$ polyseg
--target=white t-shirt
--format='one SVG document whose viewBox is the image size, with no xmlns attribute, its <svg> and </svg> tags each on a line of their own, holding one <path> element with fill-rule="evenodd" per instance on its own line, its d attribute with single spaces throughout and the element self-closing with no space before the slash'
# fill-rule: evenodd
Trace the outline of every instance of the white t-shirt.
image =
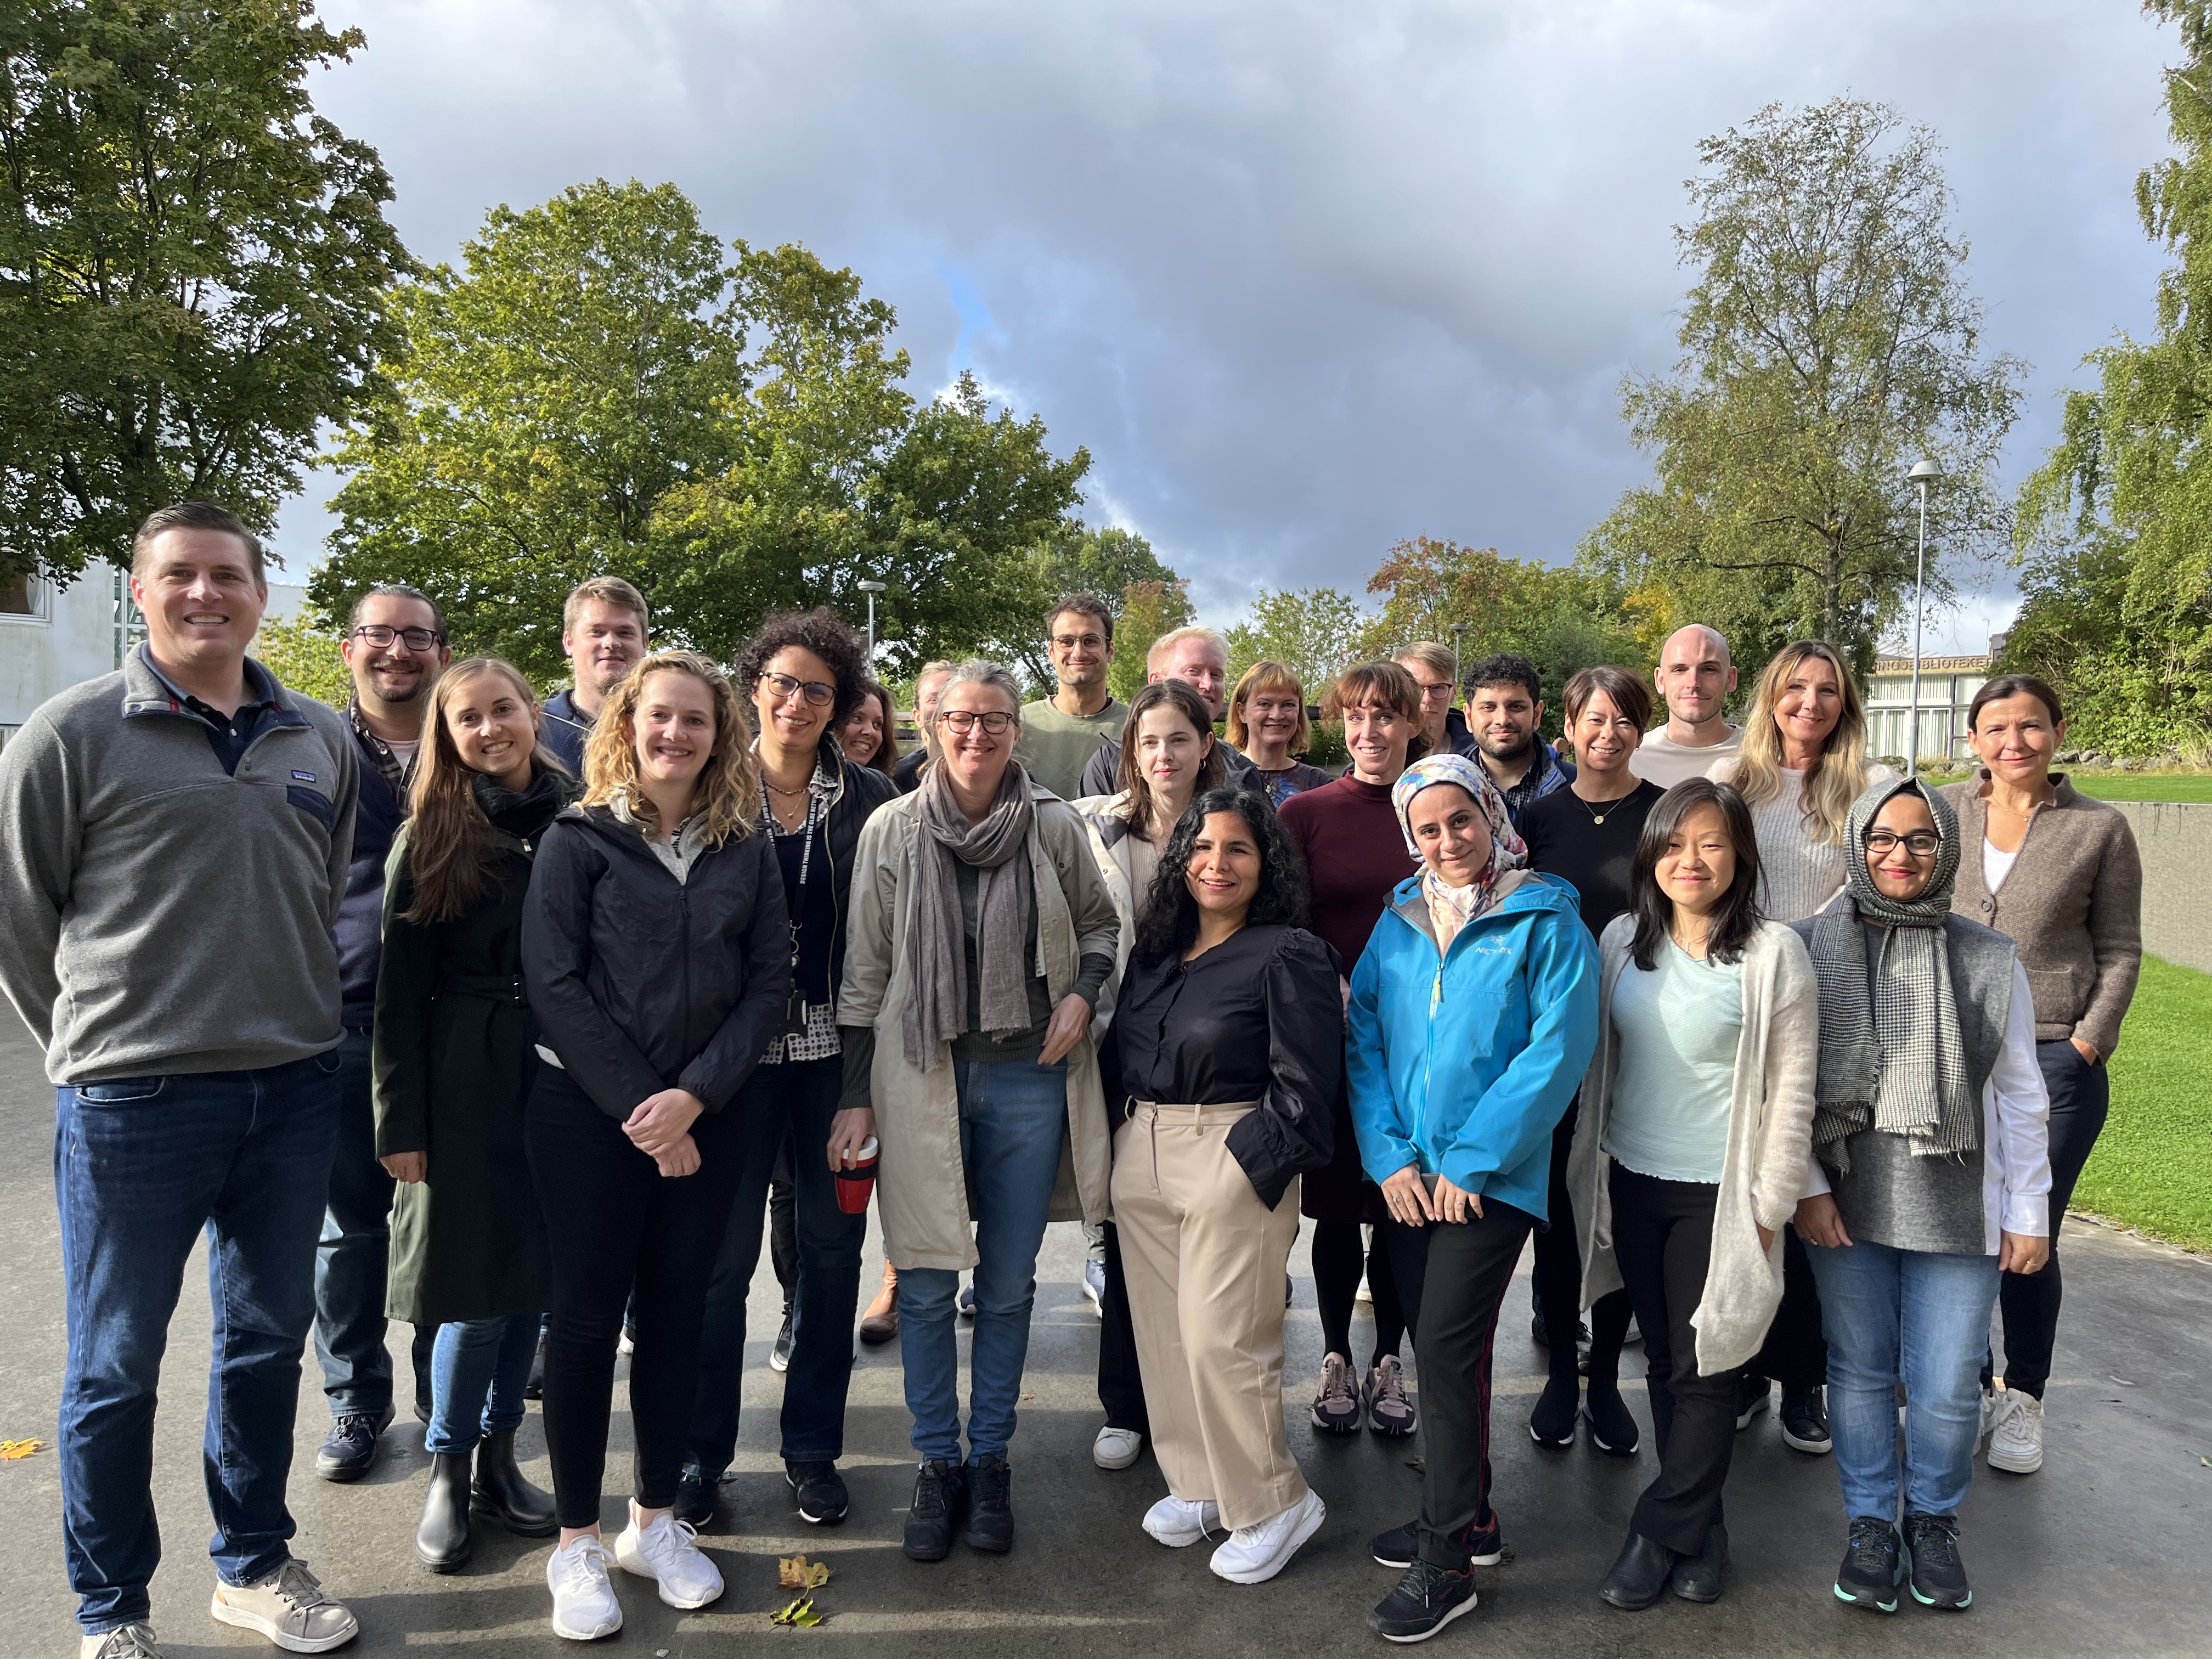
<svg viewBox="0 0 2212 1659">
<path fill-rule="evenodd" d="M 1998 891 L 2017 859 L 2018 849 L 2009 852 L 2002 851 L 1985 836 L 1983 849 L 1983 860 L 1985 890 L 1993 896 Z"/>
<path fill-rule="evenodd" d="M 386 745 L 403 769 L 410 769 L 414 763 L 420 744 L 420 739 L 407 742 L 387 741 Z"/>
<path fill-rule="evenodd" d="M 1729 725 L 1725 742 L 1704 747 L 1684 746 L 1671 739 L 1665 724 L 1648 733 L 1628 763 L 1632 775 L 1666 789 L 1692 778 L 1708 776 L 1716 763 L 1735 760 L 1741 751 L 1742 727 Z"/>
</svg>

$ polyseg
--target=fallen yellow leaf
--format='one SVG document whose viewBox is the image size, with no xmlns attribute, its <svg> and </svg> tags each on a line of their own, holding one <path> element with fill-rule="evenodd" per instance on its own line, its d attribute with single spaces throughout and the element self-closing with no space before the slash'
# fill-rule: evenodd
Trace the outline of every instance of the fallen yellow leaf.
<svg viewBox="0 0 2212 1659">
<path fill-rule="evenodd" d="M 811 1563 L 803 1555 L 779 1559 L 779 1587 L 797 1589 L 811 1589 L 819 1588 L 827 1583 L 830 1576 L 830 1568 L 824 1563 Z"/>
<path fill-rule="evenodd" d="M 771 1613 L 771 1624 L 782 1626 L 811 1627 L 824 1623 L 827 1616 L 817 1611 L 811 1597 L 801 1597 Z"/>
<path fill-rule="evenodd" d="M 0 1460 L 12 1461 L 25 1458 L 42 1449 L 43 1443 L 36 1438 L 0 1440 Z"/>
</svg>

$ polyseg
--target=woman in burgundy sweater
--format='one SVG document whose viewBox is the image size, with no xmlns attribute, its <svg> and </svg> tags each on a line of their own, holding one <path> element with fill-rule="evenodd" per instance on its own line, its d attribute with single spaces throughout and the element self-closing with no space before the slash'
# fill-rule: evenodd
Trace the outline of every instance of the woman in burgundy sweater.
<svg viewBox="0 0 2212 1659">
<path fill-rule="evenodd" d="M 1352 765 L 1344 777 L 1291 796 L 1279 808 L 1280 821 L 1304 853 L 1311 884 L 1310 929 L 1334 948 L 1348 977 L 1396 885 L 1416 870 L 1390 801 L 1392 784 L 1425 750 L 1419 689 L 1408 671 L 1396 663 L 1376 662 L 1347 670 L 1329 693 L 1329 713 L 1342 719 Z M 1364 1263 L 1376 1322 L 1376 1344 L 1363 1387 L 1351 1364 L 1350 1322 L 1362 1270 L 1361 1224 L 1385 1219 L 1377 1191 L 1363 1176 L 1346 1097 L 1340 1092 L 1334 1105 L 1335 1150 L 1330 1164 L 1304 1176 L 1301 1211 L 1316 1223 L 1311 1261 L 1326 1352 L 1311 1415 L 1316 1427 L 1338 1434 L 1357 1433 L 1364 1417 L 1378 1433 L 1400 1437 L 1413 1432 L 1417 1416 L 1404 1390 L 1399 1352 L 1407 1325 L 1379 1229 Z"/>
</svg>

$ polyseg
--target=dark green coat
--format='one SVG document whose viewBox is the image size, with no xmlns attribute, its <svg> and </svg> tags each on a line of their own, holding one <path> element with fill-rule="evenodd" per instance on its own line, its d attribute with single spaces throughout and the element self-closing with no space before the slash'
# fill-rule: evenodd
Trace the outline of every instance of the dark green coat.
<svg viewBox="0 0 2212 1659">
<path fill-rule="evenodd" d="M 421 925 L 402 917 L 416 899 L 410 868 L 410 829 L 402 829 L 387 862 L 383 942 L 373 1049 L 377 1155 L 417 1151 L 428 1153 L 428 1180 L 398 1186 L 391 1221 L 387 1315 L 421 1325 L 539 1312 L 545 1306 L 547 1268 L 542 1221 L 524 1152 L 522 1109 L 537 1068 L 537 1030 L 521 981 L 521 927 L 535 844 L 500 832 L 495 891 L 465 916 Z"/>
</svg>

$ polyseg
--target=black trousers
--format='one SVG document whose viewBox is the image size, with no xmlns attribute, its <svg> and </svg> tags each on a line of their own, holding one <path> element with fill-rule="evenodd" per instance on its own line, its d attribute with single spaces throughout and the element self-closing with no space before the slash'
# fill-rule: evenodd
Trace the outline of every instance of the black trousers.
<svg viewBox="0 0 2212 1659">
<path fill-rule="evenodd" d="M 1632 1531 L 1680 1553 L 1693 1553 L 1702 1547 L 1709 1527 L 1722 1519 L 1722 1494 L 1735 1438 L 1735 1399 L 1742 1367 L 1705 1376 L 1698 1374 L 1692 1317 L 1702 1297 L 1709 1265 L 1717 1185 L 1663 1180 L 1638 1174 L 1614 1164 L 1610 1173 L 1613 1246 L 1643 1336 L 1659 1474 L 1640 1495 L 1632 1518 Z"/>
<path fill-rule="evenodd" d="M 634 1496 L 642 1508 L 667 1508 L 674 1504 L 695 1396 L 706 1292 L 731 1210 L 741 1162 L 732 1113 L 702 1115 L 691 1129 L 702 1165 L 691 1176 L 667 1179 L 562 1069 L 541 1066 L 526 1111 L 526 1151 L 546 1226 L 551 1273 L 544 1412 L 559 1522 L 567 1528 L 599 1524 L 617 1345 L 629 1301 L 636 1332 L 629 1389 L 635 1446 Z"/>
<path fill-rule="evenodd" d="M 1150 1435 L 1150 1428 L 1116 1225 L 1109 1221 L 1103 1226 L 1105 1286 L 1102 1298 L 1097 1369 L 1097 1396 L 1106 1413 L 1106 1426 Z"/>
<path fill-rule="evenodd" d="M 2063 1281 L 2058 1260 L 2059 1232 L 2074 1188 L 2107 1119 L 2110 1100 L 2110 1076 L 2105 1065 L 2091 1065 L 2068 1040 L 2037 1043 L 2038 1058 L 2050 1099 L 2049 1148 L 2053 1182 L 2049 1198 L 2051 1255 L 2045 1267 L 2034 1275 L 2005 1273 L 2000 1279 L 1999 1305 L 2002 1313 L 2006 1385 L 2041 1399 L 2051 1369 L 2056 1328 L 2063 1300 Z M 1984 1365 L 1984 1385 L 1990 1386 L 1991 1367 Z"/>
<path fill-rule="evenodd" d="M 1535 1219 L 1516 1207 L 1491 1200 L 1481 1218 L 1462 1224 L 1431 1223 L 1416 1229 L 1392 1220 L 1380 1224 L 1419 1364 L 1424 1456 L 1419 1547 L 1423 1559 L 1463 1571 L 1470 1557 L 1470 1534 L 1492 1520 L 1490 1440 L 1494 1335 L 1503 1301 Z"/>
<path fill-rule="evenodd" d="M 1578 1375 L 1577 1331 L 1581 1292 L 1582 1267 L 1566 1170 L 1578 1114 L 1578 1097 L 1554 1132 L 1550 1170 L 1547 1225 L 1535 1231 L 1533 1280 L 1534 1298 L 1546 1329 L 1551 1377 L 1572 1382 Z M 1607 1293 L 1589 1311 L 1591 1339 L 1589 1376 L 1592 1386 L 1617 1387 L 1619 1361 L 1632 1310 L 1626 1290 Z"/>
</svg>

